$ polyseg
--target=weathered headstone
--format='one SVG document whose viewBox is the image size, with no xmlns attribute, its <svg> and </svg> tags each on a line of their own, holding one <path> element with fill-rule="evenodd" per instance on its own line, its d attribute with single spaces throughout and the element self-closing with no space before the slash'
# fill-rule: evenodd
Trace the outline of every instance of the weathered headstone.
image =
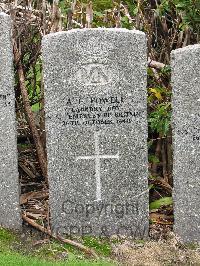
<svg viewBox="0 0 200 266">
<path fill-rule="evenodd" d="M 80 235 L 130 235 L 134 237 L 145 237 L 148 233 L 148 215 L 147 152 L 147 116 L 146 93 L 146 46 L 145 33 L 120 29 L 84 29 L 47 35 L 43 41 L 44 78 L 45 84 L 45 101 L 47 140 L 48 170 L 50 189 L 50 200 L 51 220 L 54 231 L 64 232 L 69 235 L 75 234 Z"/>
<path fill-rule="evenodd" d="M 173 171 L 174 189 L 173 195 L 174 197 L 174 213 L 175 223 L 174 228 L 176 233 L 186 242 L 195 241 L 200 241 L 200 45 L 194 45 L 172 51 L 172 74 L 173 96 L 173 134 L 174 156 L 174 167 Z"/>
<path fill-rule="evenodd" d="M 0 61 L 1 65 L 0 70 L 0 140 L 0 226 L 7 227 L 13 229 L 20 229 L 21 225 L 20 209 L 19 202 L 19 185 L 18 174 L 17 151 L 16 131 L 15 112 L 15 102 L 14 83 L 13 60 L 11 40 L 11 24 L 10 17 L 4 13 L 0 13 Z"/>
</svg>

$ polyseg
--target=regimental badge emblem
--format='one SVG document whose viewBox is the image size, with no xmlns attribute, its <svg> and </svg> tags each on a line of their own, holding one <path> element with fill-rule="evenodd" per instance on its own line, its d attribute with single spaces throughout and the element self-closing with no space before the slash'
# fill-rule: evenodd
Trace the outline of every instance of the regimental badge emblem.
<svg viewBox="0 0 200 266">
<path fill-rule="evenodd" d="M 78 79 L 79 82 L 84 84 L 87 85 L 94 85 L 92 86 L 99 85 L 105 85 L 111 82 L 112 80 L 112 76 L 113 74 L 109 68 L 108 65 L 98 64 L 86 64 L 88 65 L 83 65 L 78 71 L 77 75 Z"/>
<path fill-rule="evenodd" d="M 99 89 L 106 86 L 106 85 L 110 85 L 119 81 L 119 74 L 118 67 L 113 63 L 113 59 L 115 51 L 113 46 L 111 46 L 108 42 L 95 39 L 96 38 L 91 38 L 87 43 L 82 44 L 79 50 L 79 61 L 74 69 L 72 66 L 69 82 L 77 87 L 80 86 L 99 87 Z"/>
</svg>

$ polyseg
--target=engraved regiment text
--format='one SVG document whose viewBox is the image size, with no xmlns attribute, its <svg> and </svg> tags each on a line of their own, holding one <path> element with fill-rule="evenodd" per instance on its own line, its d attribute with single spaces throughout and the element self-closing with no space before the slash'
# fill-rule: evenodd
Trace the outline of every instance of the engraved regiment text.
<svg viewBox="0 0 200 266">
<path fill-rule="evenodd" d="M 63 127 L 85 126 L 102 125 L 110 125 L 131 124 L 133 120 L 139 119 L 144 115 L 144 111 L 137 108 L 133 108 L 126 102 L 127 100 L 121 95 L 115 95 L 107 97 L 95 97 L 75 98 L 70 98 L 66 99 L 66 105 L 60 113 L 57 116 Z"/>
</svg>

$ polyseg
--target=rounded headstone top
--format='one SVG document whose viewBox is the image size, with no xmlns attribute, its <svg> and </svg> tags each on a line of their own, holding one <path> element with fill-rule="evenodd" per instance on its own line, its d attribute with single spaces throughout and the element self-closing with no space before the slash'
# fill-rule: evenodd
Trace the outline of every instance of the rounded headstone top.
<svg viewBox="0 0 200 266">
<path fill-rule="evenodd" d="M 145 38 L 145 33 L 141 31 L 137 30 L 130 30 L 123 28 L 93 28 L 87 29 L 89 28 L 86 28 L 82 29 L 74 29 L 67 31 L 62 31 L 54 33 L 51 33 L 44 36 L 43 41 L 44 42 L 50 38 L 55 38 L 77 34 L 94 33 L 94 32 L 105 33 L 111 32 L 109 33 L 126 33 L 144 36 Z"/>
<path fill-rule="evenodd" d="M 10 17 L 10 16 L 3 12 L 0 12 L 0 16 L 9 17 Z"/>
<path fill-rule="evenodd" d="M 4 26 L 5 28 L 5 24 L 10 25 L 10 20 L 11 22 L 10 15 L 7 14 L 3 12 L 0 12 L 0 24 L 4 25 L 3 28 Z"/>
<path fill-rule="evenodd" d="M 179 48 L 175 50 L 172 51 L 171 54 L 172 57 L 177 55 L 182 54 L 194 53 L 195 51 L 200 49 L 200 44 L 195 44 L 193 45 L 189 45 L 185 47 L 181 48 Z"/>
</svg>

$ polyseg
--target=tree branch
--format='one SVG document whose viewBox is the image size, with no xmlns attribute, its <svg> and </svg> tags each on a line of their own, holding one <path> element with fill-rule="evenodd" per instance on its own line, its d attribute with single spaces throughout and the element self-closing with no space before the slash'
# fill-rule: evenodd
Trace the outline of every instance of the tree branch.
<svg viewBox="0 0 200 266">
<path fill-rule="evenodd" d="M 95 259 L 97 259 L 99 258 L 95 251 L 81 244 L 69 239 L 65 239 L 60 236 L 53 235 L 51 231 L 52 230 L 48 230 L 42 226 L 38 224 L 33 220 L 29 218 L 24 214 L 22 214 L 22 217 L 24 221 L 38 230 L 48 235 L 53 238 L 62 242 L 73 246 L 77 248 L 82 251 L 88 255 L 92 255 Z"/>
<path fill-rule="evenodd" d="M 19 78 L 19 83 L 22 97 L 25 111 L 27 115 L 28 121 L 33 138 L 36 148 L 38 159 L 41 169 L 43 176 L 44 176 L 47 183 L 48 185 L 47 172 L 47 161 L 45 151 L 40 138 L 37 127 L 36 126 L 33 113 L 32 112 L 29 97 L 25 83 L 25 79 L 24 74 L 22 63 L 20 57 L 20 53 L 17 47 L 16 42 L 14 42 L 14 55 L 15 63 L 16 61 L 18 67 L 17 70 Z"/>
</svg>

